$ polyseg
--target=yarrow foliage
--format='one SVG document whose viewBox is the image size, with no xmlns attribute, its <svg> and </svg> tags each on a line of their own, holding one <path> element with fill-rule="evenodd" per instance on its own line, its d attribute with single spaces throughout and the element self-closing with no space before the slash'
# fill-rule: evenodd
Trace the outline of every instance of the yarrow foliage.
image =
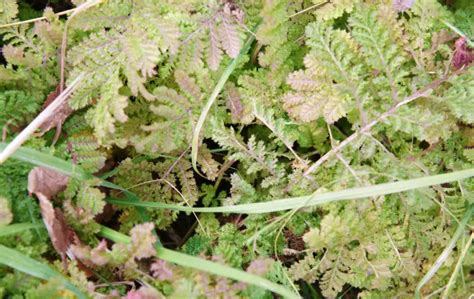
<svg viewBox="0 0 474 299">
<path fill-rule="evenodd" d="M 470 179 L 364 199 L 327 202 L 315 208 L 301 206 L 292 211 L 264 213 L 257 209 L 250 214 L 194 213 L 195 209 L 240 205 L 290 202 L 303 196 L 437 175 L 474 168 L 474 7 L 467 1 L 409 0 L 332 0 L 185 1 L 155 0 L 73 1 L 72 12 L 56 14 L 70 5 L 70 1 L 48 1 L 51 6 L 40 12 L 26 0 L 5 0 L 0 3 L 0 31 L 3 60 L 0 66 L 0 128 L 3 142 L 10 142 L 77 77 L 83 77 L 67 100 L 30 137 L 25 146 L 42 152 L 42 158 L 19 156 L 43 167 L 36 167 L 12 158 L 0 165 L 0 244 L 49 266 L 90 297 L 127 298 L 271 298 L 275 294 L 261 286 L 273 287 L 270 281 L 291 292 L 296 291 L 303 297 L 339 298 L 432 297 L 443 291 L 444 298 L 468 298 L 472 265 L 468 234 L 458 234 L 474 203 L 474 181 Z M 61 289 L 64 281 L 51 279 L 47 282 L 4 266 L 0 270 L 0 296 L 11 298 L 68 297 L 69 291 Z M 223 268 L 208 268 L 212 274 L 200 271 L 195 259 L 207 260 L 239 270 L 223 273 L 246 278 L 245 283 L 214 274 Z M 171 264 L 172 249 L 191 256 Z M 114 242 L 104 239 L 114 228 L 124 242 Z M 201 128 L 201 115 L 210 105 Z M 34 229 L 15 231 L 26 224 Z M 438 270 L 440 256 L 445 260 Z"/>
</svg>

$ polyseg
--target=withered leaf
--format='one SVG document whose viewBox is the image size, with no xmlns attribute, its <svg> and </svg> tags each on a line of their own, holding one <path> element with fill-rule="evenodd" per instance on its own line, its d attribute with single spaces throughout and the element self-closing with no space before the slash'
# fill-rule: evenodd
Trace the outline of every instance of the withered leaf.
<svg viewBox="0 0 474 299">
<path fill-rule="evenodd" d="M 28 176 L 28 191 L 32 194 L 36 194 L 41 193 L 48 199 L 52 198 L 55 195 L 65 189 L 69 180 L 69 177 L 56 171 L 47 168 L 41 167 L 36 167 L 31 170 Z"/>
<path fill-rule="evenodd" d="M 56 110 L 53 114 L 43 122 L 39 128 L 40 128 L 42 135 L 48 131 L 53 128 L 57 128 L 58 132 L 56 135 L 59 136 L 59 133 L 64 122 L 74 110 L 69 106 L 68 101 L 64 101 Z M 43 105 L 42 110 L 49 106 L 57 97 L 60 93 L 60 86 L 58 85 L 54 91 L 49 94 L 46 100 Z"/>
<path fill-rule="evenodd" d="M 42 167 L 36 167 L 28 174 L 28 189 L 31 194 L 35 194 L 39 201 L 43 221 L 46 227 L 53 246 L 60 255 L 64 265 L 66 268 L 66 258 L 70 245 L 79 241 L 75 233 L 67 224 L 61 210 L 53 207 L 50 199 L 59 192 L 65 189 L 69 179 L 69 177 L 53 170 Z"/>
<path fill-rule="evenodd" d="M 60 255 L 64 263 L 66 263 L 66 258 L 70 245 L 76 241 L 77 237 L 73 230 L 68 226 L 66 222 L 63 214 L 61 210 L 57 208 L 55 209 L 52 205 L 48 198 L 41 193 L 36 193 L 40 203 L 41 214 L 51 240 L 53 246 Z"/>
</svg>

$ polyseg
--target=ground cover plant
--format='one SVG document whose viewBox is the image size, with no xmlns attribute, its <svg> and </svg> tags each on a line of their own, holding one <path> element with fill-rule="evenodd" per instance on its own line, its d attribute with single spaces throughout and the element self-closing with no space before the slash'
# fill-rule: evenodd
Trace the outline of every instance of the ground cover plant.
<svg viewBox="0 0 474 299">
<path fill-rule="evenodd" d="M 473 269 L 474 147 L 474 4 L 470 1 L 401 0 L 249 0 L 103 0 L 41 1 L 5 0 L 0 3 L 1 64 L 0 69 L 0 263 L 0 293 L 3 298 L 465 298 L 474 291 Z"/>
</svg>

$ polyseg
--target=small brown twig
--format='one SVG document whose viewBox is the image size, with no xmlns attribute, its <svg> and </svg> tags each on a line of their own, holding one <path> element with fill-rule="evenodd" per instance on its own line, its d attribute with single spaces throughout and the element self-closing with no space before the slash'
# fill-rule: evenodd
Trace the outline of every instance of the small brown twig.
<svg viewBox="0 0 474 299">
<path fill-rule="evenodd" d="M 5 124 L 2 129 L 2 142 L 5 142 L 7 138 L 8 132 L 8 128 L 9 126 L 12 122 L 11 118 L 10 120 L 8 120 Z"/>
<path fill-rule="evenodd" d="M 68 28 L 69 24 L 74 17 L 83 11 L 84 11 L 103 2 L 105 0 L 89 0 L 79 5 L 79 6 L 74 9 L 66 22 L 64 27 L 61 45 L 60 52 L 60 82 L 59 91 L 61 94 L 64 88 L 65 80 L 65 60 L 67 44 L 67 36 Z"/>
<path fill-rule="evenodd" d="M 176 166 L 178 163 L 185 155 L 189 150 L 191 147 L 192 146 L 188 146 L 186 150 L 183 151 L 180 155 L 167 170 L 159 180 L 165 180 Z"/>
<path fill-rule="evenodd" d="M 35 18 L 27 20 L 20 21 L 12 23 L 0 25 L 0 29 L 19 25 L 32 23 L 48 19 L 48 17 L 43 16 L 41 17 Z M 78 9 L 77 7 L 71 9 L 56 13 L 55 14 L 56 16 L 60 16 L 72 13 Z"/>
<path fill-rule="evenodd" d="M 162 179 L 162 182 L 163 181 L 170 186 L 173 190 L 179 194 L 179 195 L 183 200 L 189 208 L 193 208 L 192 207 L 189 202 L 186 198 L 172 183 L 165 179 Z M 198 224 L 204 233 L 205 233 L 209 236 L 208 232 L 207 232 L 202 224 L 199 219 L 195 212 L 192 212 Z"/>
<path fill-rule="evenodd" d="M 308 11 L 318 8 L 328 3 L 330 3 L 330 1 L 322 1 L 299 11 L 287 17 L 289 19 L 293 18 Z"/>
<path fill-rule="evenodd" d="M 217 179 L 214 185 L 214 188 L 216 191 L 221 182 L 224 174 L 236 161 L 234 160 L 228 160 L 227 162 L 223 164 L 219 170 L 218 174 L 217 175 Z"/>
</svg>

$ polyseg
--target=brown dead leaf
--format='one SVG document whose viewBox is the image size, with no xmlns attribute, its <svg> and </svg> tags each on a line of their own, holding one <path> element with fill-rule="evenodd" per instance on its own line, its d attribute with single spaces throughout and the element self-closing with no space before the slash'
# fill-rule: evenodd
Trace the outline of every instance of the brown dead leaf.
<svg viewBox="0 0 474 299">
<path fill-rule="evenodd" d="M 55 142 L 57 139 L 61 131 L 62 125 L 64 122 L 74 110 L 69 106 L 68 101 L 64 101 L 49 118 L 48 118 L 40 125 L 41 135 L 54 128 L 58 129 L 55 138 Z M 42 110 L 49 106 L 56 98 L 60 93 L 60 86 L 58 85 L 54 91 L 49 94 L 46 100 L 43 105 Z"/>
<path fill-rule="evenodd" d="M 41 167 L 36 167 L 31 170 L 28 176 L 28 191 L 32 194 L 36 194 L 40 193 L 44 195 L 47 199 L 51 199 L 55 195 L 65 189 L 69 180 L 69 177 L 56 171 L 47 168 Z"/>
<path fill-rule="evenodd" d="M 30 171 L 28 178 L 28 189 L 31 194 L 35 194 L 39 201 L 43 221 L 46 227 L 53 246 L 60 255 L 65 267 L 67 266 L 67 262 L 66 257 L 72 244 L 79 243 L 79 239 L 75 233 L 67 224 L 61 210 L 57 208 L 54 208 L 50 200 L 54 196 L 59 192 L 65 189 L 69 179 L 69 177 L 53 170 L 42 167 L 37 167 Z"/>
<path fill-rule="evenodd" d="M 60 255 L 64 263 L 66 263 L 66 258 L 69 246 L 75 242 L 73 241 L 77 238 L 73 230 L 66 224 L 64 216 L 60 209 L 54 209 L 50 201 L 41 193 L 37 193 L 36 195 L 39 199 L 42 217 L 49 234 L 53 246 Z"/>
</svg>

